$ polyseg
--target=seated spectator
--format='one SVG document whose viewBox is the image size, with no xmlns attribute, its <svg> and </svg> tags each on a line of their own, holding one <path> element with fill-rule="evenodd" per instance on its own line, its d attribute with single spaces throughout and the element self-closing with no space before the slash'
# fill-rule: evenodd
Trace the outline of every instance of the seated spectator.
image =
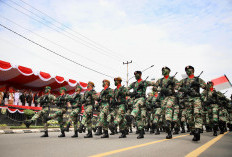
<svg viewBox="0 0 232 157">
<path fill-rule="evenodd" d="M 3 97 L 4 99 L 4 94 L 1 90 L 0 93 L 0 106 L 3 106 L 4 104 L 4 100 Z"/>
</svg>

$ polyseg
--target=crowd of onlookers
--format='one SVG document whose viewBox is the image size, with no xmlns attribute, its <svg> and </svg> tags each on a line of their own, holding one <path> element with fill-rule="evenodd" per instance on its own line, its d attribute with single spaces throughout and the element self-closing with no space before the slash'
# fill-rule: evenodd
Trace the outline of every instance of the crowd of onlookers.
<svg viewBox="0 0 232 157">
<path fill-rule="evenodd" d="M 0 104 L 3 105 L 16 105 L 25 106 L 40 107 L 36 100 L 39 98 L 39 92 L 33 92 L 30 90 L 14 90 L 10 89 L 8 90 L 0 91 Z"/>
</svg>

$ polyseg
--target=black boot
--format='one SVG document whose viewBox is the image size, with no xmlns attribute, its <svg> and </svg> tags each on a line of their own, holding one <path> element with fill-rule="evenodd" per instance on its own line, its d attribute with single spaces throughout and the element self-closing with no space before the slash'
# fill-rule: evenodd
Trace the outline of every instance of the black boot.
<svg viewBox="0 0 232 157">
<path fill-rule="evenodd" d="M 57 137 L 65 137 L 65 133 L 64 130 L 61 130 L 61 134 Z"/>
<path fill-rule="evenodd" d="M 110 131 L 111 131 L 110 135 L 115 135 L 115 128 L 114 127 L 110 127 Z"/>
<path fill-rule="evenodd" d="M 130 129 L 129 133 L 133 133 L 132 128 L 131 126 Z"/>
<path fill-rule="evenodd" d="M 139 131 L 137 126 L 136 129 L 136 134 L 139 134 Z"/>
<path fill-rule="evenodd" d="M 181 131 L 182 129 L 181 133 L 185 133 L 185 129 L 184 122 L 181 122 Z"/>
<path fill-rule="evenodd" d="M 67 132 L 69 132 L 69 127 L 70 129 L 71 123 L 69 121 L 65 129 L 63 129 Z"/>
<path fill-rule="evenodd" d="M 129 135 L 129 130 L 127 129 L 129 128 L 125 129 L 125 134 L 128 135 Z"/>
<path fill-rule="evenodd" d="M 101 135 L 102 135 L 102 127 L 97 127 L 97 132 L 94 134 L 98 136 Z"/>
<path fill-rule="evenodd" d="M 24 123 L 28 129 L 30 126 L 33 122 L 32 120 L 27 120 L 29 121 L 24 121 Z"/>
<path fill-rule="evenodd" d="M 169 128 L 167 132 L 168 134 L 166 137 L 166 139 L 172 139 L 172 132 Z"/>
<path fill-rule="evenodd" d="M 144 129 L 140 130 L 139 131 L 139 136 L 136 138 L 139 139 L 144 138 Z"/>
<path fill-rule="evenodd" d="M 86 138 L 92 138 L 93 136 L 92 135 L 92 131 L 90 130 L 88 130 L 88 134 L 85 136 L 83 137 Z"/>
<path fill-rule="evenodd" d="M 158 127 L 156 129 L 155 135 L 160 135 L 160 131 Z"/>
<path fill-rule="evenodd" d="M 78 129 L 78 132 L 81 133 L 83 132 L 84 125 L 82 123 Z"/>
<path fill-rule="evenodd" d="M 121 136 L 118 137 L 120 138 L 126 138 L 126 135 L 125 130 L 121 130 L 121 134 L 122 132 Z"/>
<path fill-rule="evenodd" d="M 229 131 L 232 131 L 232 124 L 229 124 L 228 129 L 229 127 Z"/>
<path fill-rule="evenodd" d="M 39 137 L 50 137 L 48 135 L 48 131 L 45 131 L 43 135 Z"/>
<path fill-rule="evenodd" d="M 217 136 L 217 134 L 218 126 L 216 125 L 214 125 L 213 129 L 214 133 L 213 131 L 213 136 Z"/>
<path fill-rule="evenodd" d="M 77 137 L 78 137 L 78 131 L 76 129 L 74 132 L 74 135 L 70 137 L 74 138 Z"/>
<path fill-rule="evenodd" d="M 190 132 L 190 127 L 188 123 L 187 124 L 187 132 Z"/>
<path fill-rule="evenodd" d="M 156 127 L 156 125 L 157 124 L 153 123 L 150 130 L 150 134 L 153 134 Z"/>
<path fill-rule="evenodd" d="M 192 140 L 193 141 L 199 141 L 200 139 L 200 129 L 198 127 L 195 131 L 194 136 Z"/>
<path fill-rule="evenodd" d="M 108 131 L 109 130 L 104 130 L 104 132 L 103 136 L 100 137 L 102 138 L 109 138 Z"/>
<path fill-rule="evenodd" d="M 179 128 L 174 128 L 174 131 L 173 135 L 179 134 Z"/>
<path fill-rule="evenodd" d="M 115 126 L 115 134 L 118 134 L 117 126 Z"/>
<path fill-rule="evenodd" d="M 219 123 L 220 134 L 224 134 L 224 129 L 223 122 L 221 120 Z"/>
</svg>

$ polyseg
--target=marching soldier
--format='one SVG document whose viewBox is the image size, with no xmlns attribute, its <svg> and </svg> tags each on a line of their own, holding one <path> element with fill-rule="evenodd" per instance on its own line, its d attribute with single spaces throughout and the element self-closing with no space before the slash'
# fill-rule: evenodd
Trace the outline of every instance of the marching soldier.
<svg viewBox="0 0 232 157">
<path fill-rule="evenodd" d="M 38 98 L 37 102 L 41 104 L 40 105 L 42 108 L 42 110 L 35 114 L 31 119 L 32 120 L 26 121 L 24 122 L 27 128 L 29 128 L 30 125 L 36 120 L 41 117 L 42 117 L 42 121 L 44 124 L 44 135 L 40 136 L 43 137 L 48 137 L 48 125 L 47 120 L 49 115 L 50 109 L 50 104 L 51 106 L 54 102 L 56 98 L 54 95 L 50 94 L 51 88 L 52 87 L 46 86 L 45 89 L 45 94 L 42 96 Z"/>
<path fill-rule="evenodd" d="M 186 107 L 187 122 L 190 126 L 191 131 L 194 133 L 193 141 L 199 141 L 200 139 L 200 129 L 202 129 L 202 114 L 201 116 L 202 110 L 202 103 L 201 99 L 200 88 L 206 89 L 206 84 L 201 78 L 197 77 L 194 76 L 194 67 L 190 66 L 187 66 L 185 69 L 186 73 L 188 76 L 187 78 L 183 79 L 177 84 L 176 89 L 177 89 L 181 92 L 183 92 L 185 96 L 184 97 L 187 102 L 185 107 Z"/>
<path fill-rule="evenodd" d="M 88 130 L 88 132 L 86 136 L 83 137 L 86 138 L 90 138 L 94 137 L 92 135 L 92 124 L 93 110 L 94 104 L 95 106 L 95 102 L 97 99 L 97 94 L 95 90 L 94 89 L 94 83 L 90 81 L 88 83 L 87 90 L 84 95 L 82 101 L 84 105 L 84 110 L 83 117 L 81 123 L 81 125 L 79 129 L 79 132 L 82 132 L 84 126 L 86 126 Z"/>
</svg>

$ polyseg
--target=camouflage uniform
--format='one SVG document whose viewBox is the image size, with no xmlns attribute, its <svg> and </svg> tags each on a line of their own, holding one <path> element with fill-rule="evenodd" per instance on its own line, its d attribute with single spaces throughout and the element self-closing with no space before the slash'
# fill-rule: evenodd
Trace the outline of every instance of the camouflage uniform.
<svg viewBox="0 0 232 157">
<path fill-rule="evenodd" d="M 76 132 L 78 132 L 77 127 L 79 119 L 79 115 L 81 112 L 82 103 L 81 102 L 82 95 L 80 94 L 74 94 L 74 95 L 69 97 L 72 110 L 72 113 L 71 111 L 70 116 L 68 120 L 68 123 L 66 131 L 68 131 L 71 124 L 73 121 L 74 129 L 74 135 L 71 137 L 78 137 L 78 133 Z"/>
<path fill-rule="evenodd" d="M 129 129 L 131 134 L 132 132 L 132 125 L 133 119 L 131 115 L 131 114 L 133 107 L 133 103 L 134 105 L 133 99 L 132 99 L 129 97 L 127 97 L 126 102 L 126 112 L 125 116 L 127 124 L 126 122 L 126 134 L 130 133 L 129 132 Z"/>
<path fill-rule="evenodd" d="M 100 112 L 99 118 L 99 122 L 98 122 L 97 126 L 103 127 L 104 132 L 104 136 L 103 134 L 102 138 L 108 137 L 106 138 L 110 137 L 108 135 L 108 129 L 109 125 L 107 120 L 109 113 L 110 105 L 112 101 L 113 97 L 113 90 L 110 88 L 106 88 L 108 89 L 103 89 L 100 93 L 100 95 L 98 99 L 100 107 L 101 108 L 102 108 Z"/>
<path fill-rule="evenodd" d="M 67 94 L 64 94 L 59 96 L 55 99 L 55 103 L 58 107 L 58 111 L 56 111 L 53 115 L 49 116 L 48 120 L 49 119 L 56 119 L 56 117 L 60 126 L 61 135 L 57 136 L 60 137 L 65 137 L 65 135 L 64 131 L 65 131 L 64 127 L 65 123 L 63 117 L 66 112 L 68 107 L 67 108 L 67 104 L 70 100 L 69 97 L 71 97 Z"/>
<path fill-rule="evenodd" d="M 146 97 L 145 92 L 146 94 L 146 89 L 148 86 L 152 86 L 156 85 L 154 83 L 150 81 L 140 80 L 141 81 L 137 81 L 129 85 L 128 90 L 129 91 L 131 89 L 135 90 L 132 92 L 134 93 L 130 93 L 131 97 L 135 100 L 133 100 L 134 102 L 133 111 L 132 109 L 131 115 L 135 118 L 138 128 L 140 135 L 136 138 L 143 138 L 144 136 L 144 128 L 146 121 L 146 106 L 145 101 Z"/>
<path fill-rule="evenodd" d="M 227 110 L 229 105 L 229 99 L 227 99 L 225 95 L 223 93 L 219 92 L 218 91 L 219 107 L 219 122 L 220 134 L 225 134 L 223 133 L 227 131 L 227 127 L 226 124 L 228 121 L 228 119 L 229 115 Z"/>
<path fill-rule="evenodd" d="M 176 88 L 180 90 L 179 91 L 183 93 L 183 97 L 186 101 L 185 105 L 187 118 L 187 122 L 189 125 L 192 132 L 195 131 L 193 141 L 197 141 L 200 140 L 200 129 L 202 129 L 202 104 L 200 92 L 200 88 L 206 89 L 206 84 L 201 78 L 191 76 L 193 77 L 188 77 L 184 79 L 183 79 L 178 83 Z M 194 68 L 189 66 L 187 68 L 186 66 L 186 71 L 191 68 L 192 69 Z"/>
<path fill-rule="evenodd" d="M 81 123 L 82 124 L 81 127 L 80 131 L 81 130 L 83 129 L 83 126 L 86 126 L 88 130 L 88 134 L 84 137 L 87 138 L 91 138 L 92 136 L 92 121 L 93 113 L 93 109 L 95 102 L 97 99 L 97 94 L 95 90 L 93 89 L 89 91 L 86 91 L 83 97 L 83 100 L 82 101 L 84 105 L 84 110 L 83 117 Z"/>
<path fill-rule="evenodd" d="M 229 131 L 232 131 L 232 100 L 230 100 L 228 106 L 228 110 L 229 122 L 228 123 Z M 232 97 L 231 96 L 231 98 L 232 98 Z"/>
<path fill-rule="evenodd" d="M 48 124 L 47 122 L 50 110 L 50 105 L 51 105 L 55 102 L 53 101 L 57 98 L 55 96 L 49 93 L 47 94 L 46 94 L 42 96 L 37 99 L 37 103 L 40 103 L 40 105 L 42 108 L 42 110 L 38 112 L 32 117 L 30 121 L 26 121 L 25 123 L 28 128 L 29 128 L 30 125 L 39 118 L 42 117 L 42 121 L 44 124 L 44 130 L 45 134 L 40 137 L 48 137 Z M 52 89 L 49 87 L 45 87 L 45 89 Z"/>
<path fill-rule="evenodd" d="M 175 85 L 177 82 L 177 80 L 176 79 L 172 77 L 168 77 L 168 78 L 163 77 L 156 82 L 156 87 L 160 88 L 160 97 L 164 100 L 161 100 L 161 113 L 163 110 L 164 116 L 164 122 L 166 130 L 169 136 L 165 137 L 169 139 L 172 138 L 171 131 L 171 125 L 173 121 L 177 126 L 176 122 L 177 123 L 179 119 L 179 106 L 176 99 L 174 89 Z"/>
<path fill-rule="evenodd" d="M 126 111 L 126 94 L 128 93 L 127 88 L 126 88 L 123 86 L 120 87 L 115 89 L 114 92 L 114 99 L 117 110 L 116 110 L 117 112 L 116 117 L 114 121 L 115 124 L 120 126 L 119 127 L 120 132 L 122 132 L 122 136 L 119 137 L 125 137 L 126 135 L 126 126 L 127 122 L 125 117 Z"/>
</svg>

